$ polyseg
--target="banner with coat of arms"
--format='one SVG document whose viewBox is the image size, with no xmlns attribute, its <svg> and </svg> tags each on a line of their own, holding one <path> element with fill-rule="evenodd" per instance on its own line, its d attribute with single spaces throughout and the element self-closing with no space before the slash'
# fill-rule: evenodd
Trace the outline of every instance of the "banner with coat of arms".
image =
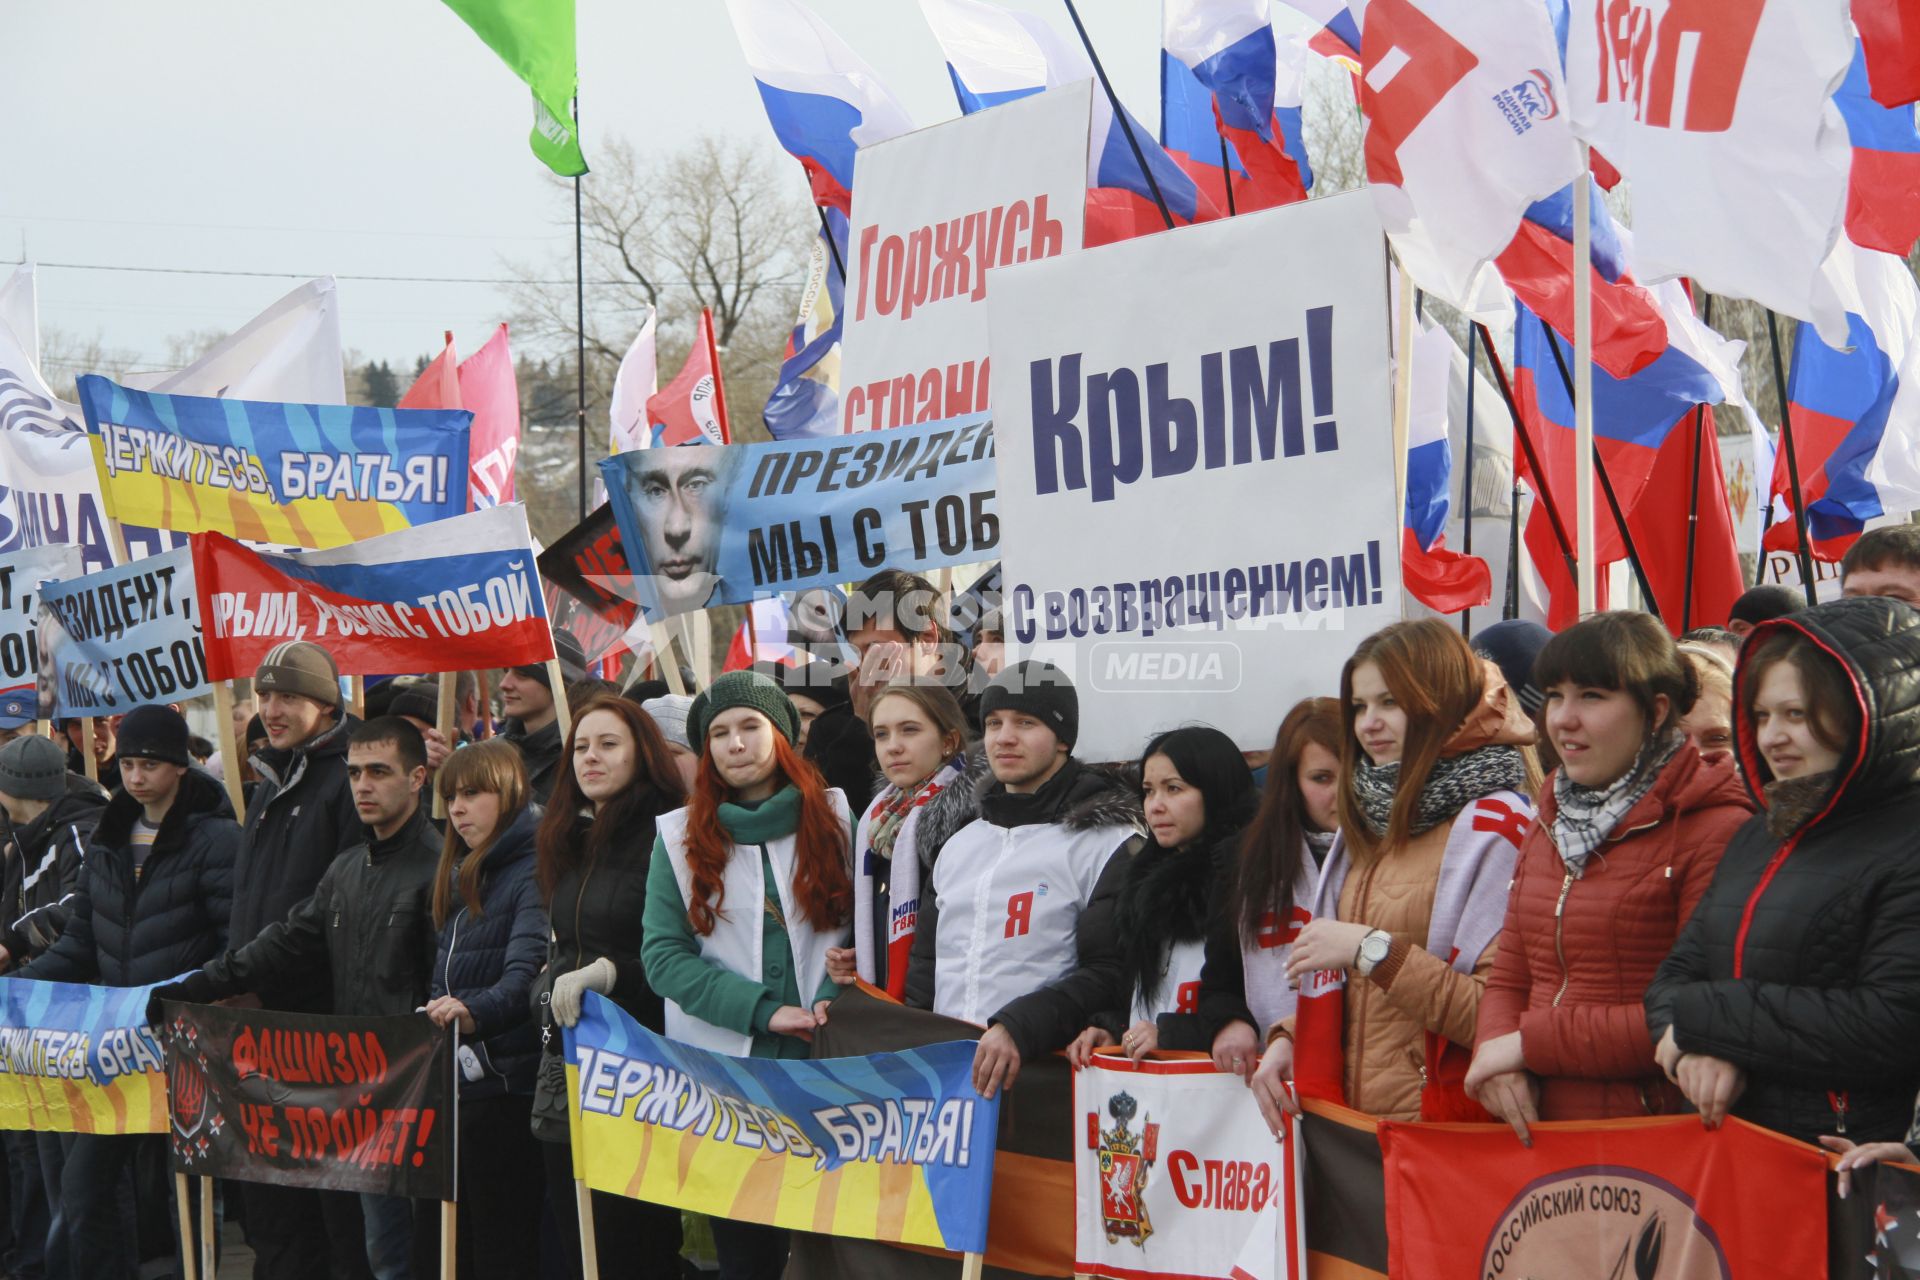
<svg viewBox="0 0 1920 1280">
<path fill-rule="evenodd" d="M 1240 1077 L 1219 1073 L 1206 1058 L 1188 1056 L 1132 1062 L 1123 1056 L 1102 1054 L 1075 1076 L 1076 1274 L 1118 1280 L 1168 1275 L 1190 1280 L 1289 1280 L 1306 1275 L 1299 1131 L 1291 1122 L 1276 1142 Z"/>
</svg>

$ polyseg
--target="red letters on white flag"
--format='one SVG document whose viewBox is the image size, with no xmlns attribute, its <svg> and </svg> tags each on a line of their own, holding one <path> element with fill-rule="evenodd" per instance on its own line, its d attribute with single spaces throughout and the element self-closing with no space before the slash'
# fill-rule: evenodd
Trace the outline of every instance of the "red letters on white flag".
<svg viewBox="0 0 1920 1280">
<path fill-rule="evenodd" d="M 1846 0 L 1573 0 L 1569 35 L 1567 88 L 1574 131 L 1597 148 L 1632 182 L 1638 277 L 1643 283 L 1686 274 L 1710 292 L 1748 298 L 1814 324 L 1830 345 L 1845 344 L 1845 310 L 1819 270 L 1841 232 L 1851 158 L 1845 124 L 1829 99 L 1848 69 L 1854 47 Z"/>
<path fill-rule="evenodd" d="M 1389 234 L 1416 237 L 1429 256 L 1427 286 L 1451 300 L 1471 297 L 1475 273 L 1510 243 L 1528 206 L 1564 187 L 1578 171 L 1578 154 L 1565 115 L 1557 49 L 1545 9 L 1535 0 L 1369 0 L 1363 13 L 1361 106 L 1367 118 L 1365 149 L 1369 188 Z"/>
</svg>

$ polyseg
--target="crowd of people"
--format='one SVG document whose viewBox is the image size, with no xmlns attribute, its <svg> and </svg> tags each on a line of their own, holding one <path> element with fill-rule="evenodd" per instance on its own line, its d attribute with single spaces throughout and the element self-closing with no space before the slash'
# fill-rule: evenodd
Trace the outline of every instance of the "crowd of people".
<svg viewBox="0 0 1920 1280">
<path fill-rule="evenodd" d="M 1270 1124 L 1317 1096 L 1388 1119 L 1497 1119 L 1526 1143 L 1536 1122 L 1696 1112 L 1710 1128 L 1732 1115 L 1844 1154 L 1843 1165 L 1910 1158 L 1920 1045 L 1920 862 L 1902 854 L 1920 797 L 1920 525 L 1866 534 L 1843 564 L 1845 598 L 1810 608 L 1789 592 L 1750 592 L 1725 626 L 1674 639 L 1650 614 L 1603 612 L 1559 632 L 1507 621 L 1468 638 L 1439 619 L 1398 623 L 1360 640 L 1327 695 L 1281 709 L 1271 751 L 1250 753 L 1208 725 L 1171 726 L 1119 764 L 1078 758 L 1079 694 L 1064 670 L 1033 660 L 1001 667 L 991 616 L 962 644 L 925 580 L 888 571 L 853 591 L 843 632 L 862 660 L 850 679 L 821 664 L 730 671 L 690 698 L 588 679 L 579 646 L 557 634 L 565 689 L 536 665 L 500 677 L 501 734 L 475 681 L 459 684 L 455 742 L 441 738 L 434 682 L 394 682 L 351 715 L 329 652 L 307 641 L 273 649 L 236 714 L 248 784 L 244 816 L 203 766 L 178 708 L 146 706 L 66 742 L 23 733 L 0 747 L 0 968 L 21 979 L 158 987 L 154 997 L 365 1017 L 419 1013 L 460 1030 L 458 1274 L 470 1278 L 579 1275 L 562 1038 L 594 991 L 662 1035 L 729 1055 L 805 1058 L 839 991 L 856 982 L 981 1029 L 972 1075 L 983 1096 L 1017 1088 L 1022 1065 L 1045 1055 L 1196 1050 L 1244 1080 Z M 161 1137 L 6 1133 L 8 1273 L 18 1280 L 122 1280 L 177 1248 Z M 250 1183 L 225 1187 L 265 1278 L 426 1277 L 439 1265 L 435 1205 Z M 683 1220 L 678 1210 L 595 1192 L 590 1207 L 605 1275 L 679 1275 Z M 727 1280 L 779 1276 L 790 1248 L 786 1231 L 716 1218 L 711 1238 Z"/>
</svg>

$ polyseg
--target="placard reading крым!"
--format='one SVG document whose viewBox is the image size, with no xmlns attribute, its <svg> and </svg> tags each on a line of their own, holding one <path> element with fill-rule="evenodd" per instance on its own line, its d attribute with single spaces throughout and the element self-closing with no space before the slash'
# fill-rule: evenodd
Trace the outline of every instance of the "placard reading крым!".
<svg viewBox="0 0 1920 1280">
<path fill-rule="evenodd" d="M 1201 720 L 1221 727 L 1247 750 L 1270 746 L 1275 716 L 1295 699 L 1330 690 L 1356 641 L 1399 617 L 1398 513 L 1395 509 L 1383 240 L 1367 197 L 1359 192 L 1153 236 L 996 273 L 992 289 L 992 339 L 1007 634 L 1019 651 L 1060 662 L 1083 689 L 1079 751 L 1090 759 L 1128 759 L 1153 730 Z"/>
<path fill-rule="evenodd" d="M 1091 84 L 1083 81 L 859 149 L 848 245 L 847 284 L 842 312 L 841 423 L 846 433 L 876 430 L 985 411 L 989 403 L 987 299 L 989 270 L 997 266 L 1074 253 L 1082 246 Z"/>
</svg>

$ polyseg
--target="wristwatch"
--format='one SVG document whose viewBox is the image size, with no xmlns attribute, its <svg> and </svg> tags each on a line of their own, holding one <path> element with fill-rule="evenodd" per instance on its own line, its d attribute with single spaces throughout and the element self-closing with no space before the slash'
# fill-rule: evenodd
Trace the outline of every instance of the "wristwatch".
<svg viewBox="0 0 1920 1280">
<path fill-rule="evenodd" d="M 1375 929 L 1366 934 L 1360 942 L 1356 951 L 1354 966 L 1357 973 L 1363 977 L 1369 976 L 1376 966 L 1387 958 L 1392 944 L 1392 935 L 1386 931 Z"/>
</svg>

